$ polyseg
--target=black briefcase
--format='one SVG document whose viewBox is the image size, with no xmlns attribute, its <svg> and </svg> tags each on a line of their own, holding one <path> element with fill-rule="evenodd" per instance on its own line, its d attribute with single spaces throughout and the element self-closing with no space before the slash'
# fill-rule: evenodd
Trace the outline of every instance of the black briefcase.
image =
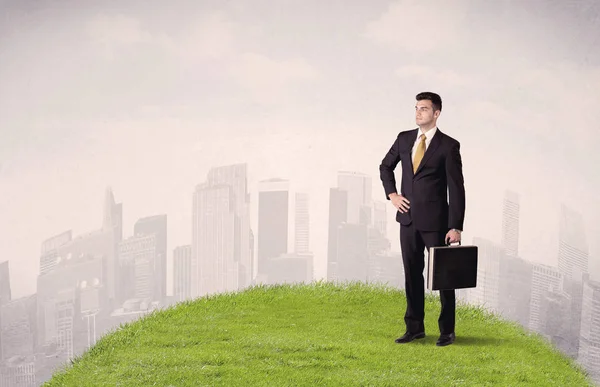
<svg viewBox="0 0 600 387">
<path fill-rule="evenodd" d="M 461 246 L 459 241 L 457 245 L 452 245 L 433 247 L 429 248 L 428 261 L 427 286 L 428 290 L 443 290 L 467 288 L 476 288 L 477 278 L 478 247 L 470 245 L 466 246 Z"/>
</svg>

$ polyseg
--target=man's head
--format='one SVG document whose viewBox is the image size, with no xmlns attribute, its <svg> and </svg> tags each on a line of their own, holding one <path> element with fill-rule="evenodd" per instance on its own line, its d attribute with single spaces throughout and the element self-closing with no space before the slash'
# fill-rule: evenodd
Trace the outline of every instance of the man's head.
<svg viewBox="0 0 600 387">
<path fill-rule="evenodd" d="M 437 119 L 441 113 L 442 107 L 442 102 L 441 98 L 438 94 L 430 92 L 422 92 L 416 95 L 416 101 L 415 112 L 416 124 L 421 128 L 425 130 L 430 129 L 436 126 Z"/>
</svg>

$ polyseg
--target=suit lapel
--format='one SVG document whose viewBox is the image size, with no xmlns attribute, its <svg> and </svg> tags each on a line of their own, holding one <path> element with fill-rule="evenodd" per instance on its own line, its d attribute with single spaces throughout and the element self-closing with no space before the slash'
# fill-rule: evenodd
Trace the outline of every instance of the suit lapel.
<svg viewBox="0 0 600 387">
<path fill-rule="evenodd" d="M 438 128 L 429 145 L 426 150 L 422 160 L 421 161 L 417 170 L 414 174 L 414 175 L 418 174 L 434 152 L 436 151 L 439 146 L 441 142 L 441 133 L 439 129 L 440 128 Z M 412 160 L 411 162 L 411 168 L 412 166 Z"/>
</svg>

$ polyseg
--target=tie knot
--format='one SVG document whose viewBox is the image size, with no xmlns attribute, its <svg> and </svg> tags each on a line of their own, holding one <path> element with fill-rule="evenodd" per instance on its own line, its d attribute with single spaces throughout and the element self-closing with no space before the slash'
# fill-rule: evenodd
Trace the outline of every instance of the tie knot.
<svg viewBox="0 0 600 387">
<path fill-rule="evenodd" d="M 421 142 L 427 141 L 426 140 L 426 136 L 425 134 L 421 134 L 420 138 Z"/>
</svg>

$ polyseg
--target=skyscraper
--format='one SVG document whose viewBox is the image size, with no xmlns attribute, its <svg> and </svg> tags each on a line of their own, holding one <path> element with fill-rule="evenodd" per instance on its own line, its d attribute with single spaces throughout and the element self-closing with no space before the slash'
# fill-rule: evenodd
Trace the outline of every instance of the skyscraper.
<svg viewBox="0 0 600 387">
<path fill-rule="evenodd" d="M 229 291 L 237 290 L 238 284 L 238 264 L 235 260 L 234 252 L 235 246 L 235 219 L 233 190 L 231 186 L 223 184 L 210 185 L 206 183 L 197 187 L 194 197 L 194 229 L 192 249 L 192 253 L 197 265 L 198 274 L 192 286 L 193 296 L 201 296 Z"/>
<path fill-rule="evenodd" d="M 0 262 L 0 305 L 7 303 L 11 300 L 11 291 L 9 269 L 9 265 L 8 261 Z"/>
<path fill-rule="evenodd" d="M 2 347 L 3 349 L 2 336 L 2 315 L 1 310 L 2 306 L 10 302 L 11 300 L 11 290 L 10 283 L 9 268 L 8 261 L 3 261 L 5 262 L 0 263 L 0 363 L 3 359 L 3 354 Z"/>
<path fill-rule="evenodd" d="M 503 204 L 502 217 L 502 235 L 501 244 L 505 251 L 507 256 L 512 257 L 518 256 L 519 234 L 519 214 L 520 210 L 519 195 L 511 191 L 506 191 Z"/>
<path fill-rule="evenodd" d="M 309 252 L 309 199 L 307 193 L 296 193 L 295 198 L 295 241 L 294 239 L 295 247 L 295 252 L 300 253 L 305 253 Z"/>
<path fill-rule="evenodd" d="M 347 220 L 348 195 L 347 191 L 334 187 L 330 188 L 329 203 L 328 236 L 327 272 L 327 280 L 334 281 L 337 279 L 338 239 L 338 230 L 341 224 Z"/>
<path fill-rule="evenodd" d="M 373 224 L 374 228 L 379 231 L 382 236 L 387 236 L 387 204 L 380 201 L 373 201 Z"/>
<path fill-rule="evenodd" d="M 112 188 L 108 187 L 105 192 L 104 209 L 103 222 L 102 229 L 105 230 L 111 229 L 115 229 L 115 234 L 117 243 L 121 241 L 122 237 L 122 216 L 123 212 L 122 207 L 122 203 L 116 203 L 113 195 Z"/>
<path fill-rule="evenodd" d="M 371 177 L 363 173 L 350 171 L 340 171 L 338 174 L 338 188 L 346 191 L 348 196 L 347 201 L 347 215 L 346 219 L 349 224 L 368 224 L 365 220 L 369 219 L 371 215 L 367 215 L 372 205 L 372 181 Z"/>
<path fill-rule="evenodd" d="M 542 303 L 542 299 L 550 292 L 562 292 L 563 277 L 561 273 L 555 268 L 548 265 L 540 264 L 533 264 L 530 309 L 529 328 L 536 332 L 541 332 L 543 328 L 543 322 L 540 315 L 540 310 Z"/>
<path fill-rule="evenodd" d="M 504 249 L 491 241 L 480 237 L 473 237 L 473 244 L 478 246 L 478 254 L 479 258 L 477 268 L 477 287 L 469 289 L 470 301 L 476 304 L 485 306 L 488 309 L 497 312 L 500 305 L 499 299 L 500 293 L 500 268 L 504 255 Z"/>
<path fill-rule="evenodd" d="M 567 278 L 571 278 L 580 281 L 582 274 L 588 273 L 588 250 L 582 216 L 578 213 L 564 204 L 561 204 L 559 226 L 559 246 L 558 267 L 560 272 Z"/>
<path fill-rule="evenodd" d="M 232 187 L 233 207 L 235 228 L 234 249 L 234 258 L 235 262 L 239 262 L 238 271 L 238 280 L 239 288 L 242 289 L 251 284 L 253 275 L 252 269 L 253 265 L 253 257 L 251 249 L 250 208 L 250 196 L 248 190 L 248 169 L 246 163 L 241 163 L 213 168 L 208 172 L 207 181 L 208 185 L 218 185 L 223 184 Z"/>
<path fill-rule="evenodd" d="M 192 297 L 202 296 L 210 293 L 243 288 L 251 284 L 252 274 L 251 234 L 249 216 L 249 196 L 247 190 L 247 167 L 245 163 L 212 168 L 208 173 L 206 182 L 197 185 L 193 197 L 192 236 L 191 287 Z"/>
<path fill-rule="evenodd" d="M 44 274 L 52 270 L 57 264 L 58 254 L 57 249 L 61 246 L 71 241 L 72 239 L 72 232 L 73 231 L 69 230 L 64 232 L 43 241 L 41 248 L 40 265 L 40 269 L 39 273 Z"/>
<path fill-rule="evenodd" d="M 148 235 L 142 234 L 135 235 L 120 242 L 119 247 L 120 275 L 120 292 L 121 301 L 125 301 L 132 298 L 141 299 L 146 299 L 151 302 L 160 300 L 160 293 L 155 293 L 159 289 L 156 285 L 157 279 L 157 268 L 158 248 L 157 235 L 153 233 Z"/>
<path fill-rule="evenodd" d="M 173 256 L 173 285 L 175 298 L 178 302 L 190 299 L 192 297 L 191 292 L 191 264 L 192 254 L 191 245 L 185 245 L 183 246 L 179 246 L 174 249 Z"/>
<path fill-rule="evenodd" d="M 600 378 L 600 324 L 597 323 L 600 321 L 600 283 L 585 278 L 583 285 L 582 309 L 581 320 L 581 325 L 579 349 L 578 361 L 586 369 L 597 382 Z"/>
<path fill-rule="evenodd" d="M 166 297 L 166 272 L 167 238 L 167 214 L 150 216 L 139 219 L 134 226 L 134 236 L 155 236 L 155 247 L 156 255 L 153 264 L 153 275 L 152 280 L 153 292 L 153 301 L 163 301 Z"/>
<path fill-rule="evenodd" d="M 105 243 L 111 246 L 107 246 L 111 251 L 106 255 L 107 273 L 108 298 L 112 300 L 116 300 L 116 279 L 119 277 L 117 260 L 118 252 L 118 245 L 122 239 L 122 203 L 116 204 L 112 190 L 109 186 L 105 193 L 103 222 L 101 231 L 106 235 L 107 239 Z"/>
<path fill-rule="evenodd" d="M 289 197 L 289 181 L 278 178 L 263 180 L 258 183 L 258 236 L 258 273 L 263 274 L 268 272 L 269 260 L 276 258 L 288 252 Z"/>
</svg>

